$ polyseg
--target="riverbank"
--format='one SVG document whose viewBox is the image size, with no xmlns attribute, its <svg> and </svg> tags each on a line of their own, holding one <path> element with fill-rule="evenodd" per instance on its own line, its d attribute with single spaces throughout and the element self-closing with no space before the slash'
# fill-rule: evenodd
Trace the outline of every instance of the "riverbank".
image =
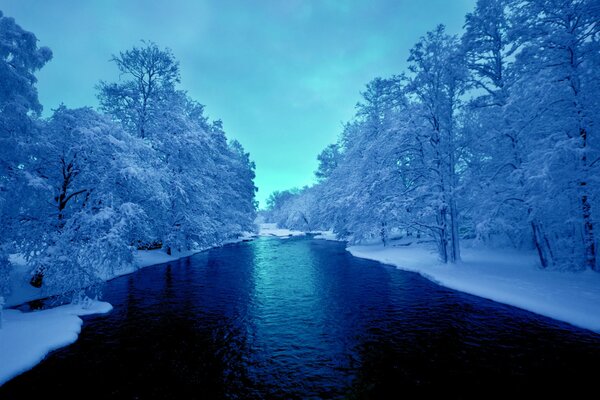
<svg viewBox="0 0 600 400">
<path fill-rule="evenodd" d="M 28 312 L 12 309 L 0 309 L 0 386 L 14 377 L 32 368 L 44 359 L 46 355 L 52 351 L 73 343 L 77 340 L 83 322 L 80 316 L 107 313 L 112 310 L 112 305 L 106 302 L 87 299 L 79 304 L 69 304 L 47 309 Z M 11 275 L 11 293 L 4 302 L 4 307 L 12 307 L 31 301 L 45 298 L 52 295 L 30 285 L 28 269 L 23 258 L 16 255 L 10 258 L 13 268 Z M 175 251 L 170 255 L 160 249 L 138 251 L 135 256 L 135 264 L 115 269 L 112 274 L 101 277 L 107 281 L 134 272 L 140 269 L 177 260 L 209 249 L 210 248 L 179 252 Z M 247 234 L 223 243 L 217 247 L 253 239 L 255 235 Z"/>
<path fill-rule="evenodd" d="M 456 265 L 439 263 L 434 249 L 417 245 L 390 247 L 379 245 L 366 246 L 350 246 L 346 249 L 354 256 L 396 266 L 400 269 L 415 272 L 441 285 L 449 288 L 520 308 L 548 317 L 600 333 L 600 274 L 590 271 L 580 272 L 541 270 L 535 252 L 518 252 L 514 250 L 485 250 L 474 248 L 462 248 L 462 261 Z"/>
<path fill-rule="evenodd" d="M 407 242 L 397 241 L 386 247 L 378 244 L 349 246 L 347 250 L 354 256 L 395 266 L 400 269 L 417 273 L 445 287 L 513 306 L 599 333 L 600 332 L 600 274 L 592 271 L 579 272 L 544 270 L 540 268 L 537 254 L 533 251 L 517 251 L 513 249 L 484 249 L 466 246 L 462 249 L 462 261 L 457 264 L 443 264 L 438 261 L 436 250 L 425 244 L 411 244 Z M 305 235 L 305 232 L 277 228 L 275 224 L 262 224 L 261 229 L 261 236 L 269 236 L 288 237 Z M 315 232 L 314 239 L 339 240 L 331 231 Z"/>
<path fill-rule="evenodd" d="M 178 260 L 212 248 L 249 240 L 257 236 L 251 233 L 247 233 L 237 238 L 228 240 L 218 245 L 181 252 L 175 251 L 170 255 L 161 249 L 153 250 L 140 250 L 135 253 L 135 261 L 133 265 L 120 266 L 112 270 L 110 274 L 105 274 L 101 278 L 105 281 L 129 274 L 146 267 Z M 10 294 L 6 297 L 4 306 L 7 308 L 17 306 L 21 304 L 59 294 L 46 292 L 39 288 L 35 288 L 29 284 L 30 278 L 29 270 L 23 258 L 18 255 L 13 255 L 10 259 L 12 266 L 10 282 Z"/>
<path fill-rule="evenodd" d="M 262 237 L 272 237 L 285 238 L 299 236 L 305 236 L 306 232 L 282 228 L 278 228 L 276 223 L 262 223 L 259 227 L 259 231 L 258 235 Z"/>
<path fill-rule="evenodd" d="M 24 313 L 18 310 L 11 309 L 3 310 L 0 314 L 1 321 L 0 334 L 0 385 L 38 364 L 49 352 L 68 345 L 76 341 L 80 332 L 83 321 L 79 316 L 111 312 L 112 307 L 109 303 L 89 300 L 78 304 L 69 304 L 45 310 Z"/>
</svg>

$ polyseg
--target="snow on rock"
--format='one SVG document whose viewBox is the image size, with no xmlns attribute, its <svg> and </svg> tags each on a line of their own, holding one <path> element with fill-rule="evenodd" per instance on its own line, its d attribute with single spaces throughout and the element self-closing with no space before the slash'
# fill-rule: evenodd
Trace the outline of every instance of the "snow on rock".
<svg viewBox="0 0 600 400">
<path fill-rule="evenodd" d="M 437 259 L 435 251 L 422 246 L 386 247 L 378 245 L 351 246 L 346 249 L 354 256 L 393 265 L 400 269 L 419 273 L 425 277 L 443 286 L 524 309 L 583 328 L 589 329 L 600 333 L 600 274 L 590 271 L 578 272 L 565 272 L 540 269 L 536 255 L 531 252 L 504 251 L 494 250 L 462 249 L 463 261 L 457 264 L 441 264 Z"/>
<path fill-rule="evenodd" d="M 273 223 L 262 223 L 259 227 L 259 236 L 268 236 L 284 238 L 289 237 L 297 236 L 301 236 L 305 235 L 305 232 L 299 231 L 280 228 L 277 227 L 277 224 Z"/>
<path fill-rule="evenodd" d="M 101 313 L 107 313 L 113 309 L 109 303 L 97 301 L 91 301 L 87 303 L 63 305 L 55 308 L 25 313 L 14 309 L 2 310 L 3 319 L 0 331 L 0 385 L 36 365 L 50 352 L 75 342 L 81 330 L 81 326 L 83 322 L 79 316 Z"/>
</svg>

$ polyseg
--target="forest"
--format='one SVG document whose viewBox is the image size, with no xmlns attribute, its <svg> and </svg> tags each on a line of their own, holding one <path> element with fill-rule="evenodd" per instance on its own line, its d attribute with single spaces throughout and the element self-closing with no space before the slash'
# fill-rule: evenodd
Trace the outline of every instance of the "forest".
<svg viewBox="0 0 600 400">
<path fill-rule="evenodd" d="M 377 399 L 390 397 L 462 399 L 517 397 L 526 392 L 550 399 L 563 392 L 582 398 L 596 391 L 600 356 L 600 210 L 600 0 L 247 1 L 179 0 L 166 3 L 140 0 L 31 2 L 8 0 L 0 13 L 0 398 L 237 399 Z"/>
<path fill-rule="evenodd" d="M 134 254 L 141 249 L 163 248 L 167 252 L 209 248 L 254 229 L 255 209 L 254 164 L 239 142 L 227 139 L 221 120 L 210 121 L 204 112 L 204 107 L 180 88 L 179 62 L 168 48 L 161 48 L 153 42 L 145 42 L 114 55 L 108 67 L 118 70 L 119 81 L 99 82 L 95 88 L 100 106 L 71 109 L 63 105 L 52 111 L 48 117 L 43 116 L 36 88 L 36 72 L 52 59 L 52 50 L 39 46 L 36 36 L 0 12 L 0 195 L 0 214 L 2 229 L 0 240 L 0 298 L 9 294 L 12 268 L 11 255 L 22 255 L 31 276 L 31 285 L 42 289 L 45 294 L 76 293 L 80 288 L 92 287 L 115 275 L 115 270 L 134 264 Z"/>
<path fill-rule="evenodd" d="M 394 239 L 411 237 L 434 242 L 441 262 L 455 263 L 461 260 L 461 240 L 469 240 L 481 246 L 536 250 L 541 268 L 600 271 L 597 253 L 598 183 L 600 163 L 598 136 L 600 116 L 600 3 L 593 1 L 524 1 L 479 0 L 474 10 L 466 15 L 462 36 L 448 34 L 442 25 L 426 33 L 409 52 L 406 70 L 389 77 L 372 79 L 364 88 L 353 119 L 346 123 L 337 141 L 323 149 L 318 158 L 317 183 L 309 187 L 273 192 L 263 217 L 283 227 L 302 230 L 332 230 L 339 237 L 355 243 L 380 241 L 385 245 Z"/>
</svg>

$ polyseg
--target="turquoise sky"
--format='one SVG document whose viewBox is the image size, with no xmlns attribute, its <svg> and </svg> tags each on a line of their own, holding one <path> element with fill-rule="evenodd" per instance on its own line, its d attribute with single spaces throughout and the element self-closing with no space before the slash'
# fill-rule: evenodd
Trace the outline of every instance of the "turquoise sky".
<svg viewBox="0 0 600 400">
<path fill-rule="evenodd" d="M 360 92 L 368 81 L 377 76 L 386 76 L 403 71 L 409 50 L 419 37 L 439 23 L 447 24 L 449 32 L 460 33 L 466 13 L 474 7 L 475 0 L 372 0 L 368 1 L 234 0 L 0 0 L 0 9 L 23 27 L 35 33 L 41 43 L 54 51 L 54 59 L 38 74 L 40 98 L 47 112 L 62 102 L 71 107 L 97 104 L 94 87 L 99 80 L 117 80 L 116 68 L 108 62 L 112 54 L 138 44 L 141 39 L 153 40 L 161 47 L 170 47 L 181 63 L 182 86 L 194 98 L 204 104 L 211 119 L 222 119 L 229 137 L 237 138 L 250 153 L 257 166 L 258 198 L 262 205 L 270 192 L 312 183 L 317 154 L 328 144 L 336 140 L 343 122 L 351 118 Z"/>
</svg>

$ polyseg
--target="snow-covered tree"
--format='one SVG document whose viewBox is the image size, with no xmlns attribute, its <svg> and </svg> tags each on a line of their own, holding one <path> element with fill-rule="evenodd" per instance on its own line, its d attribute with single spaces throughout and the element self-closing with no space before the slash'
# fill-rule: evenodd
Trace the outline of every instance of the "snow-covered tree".
<svg viewBox="0 0 600 400">
<path fill-rule="evenodd" d="M 318 179 L 322 180 L 328 178 L 338 165 L 340 158 L 340 152 L 339 145 L 336 143 L 328 145 L 317 157 L 319 163 L 317 171 L 315 171 L 315 175 Z"/>
<path fill-rule="evenodd" d="M 511 36 L 512 28 L 509 4 L 513 0 L 478 0 L 474 11 L 466 15 L 465 31 L 461 38 L 465 53 L 465 60 L 472 73 L 469 78 L 475 88 L 483 92 L 474 98 L 473 106 L 480 107 L 502 106 L 506 104 L 511 78 L 511 66 L 514 53 L 519 47 L 517 42 Z"/>
<path fill-rule="evenodd" d="M 270 214 L 282 225 L 293 223 L 292 215 L 303 205 L 303 215 L 311 215 L 311 225 L 333 229 L 336 233 L 355 241 L 371 240 L 377 236 L 385 243 L 390 232 L 417 232 L 435 238 L 442 261 L 457 261 L 460 257 L 460 236 L 475 237 L 489 245 L 509 245 L 537 250 L 542 267 L 598 270 L 596 221 L 599 196 L 598 183 L 600 160 L 597 130 L 600 105 L 600 5 L 595 0 L 478 0 L 475 9 L 466 16 L 465 31 L 461 39 L 446 34 L 442 26 L 427 34 L 410 50 L 408 84 L 390 85 L 391 80 L 377 79 L 369 83 L 353 120 L 347 123 L 338 142 L 327 147 L 319 156 L 318 184 L 290 194 L 281 204 L 272 201 Z"/>
<path fill-rule="evenodd" d="M 130 174 L 131 169 L 143 163 L 142 157 L 131 157 L 133 152 L 145 146 L 140 140 L 131 136 L 107 118 L 88 108 L 70 110 L 61 105 L 54 113 L 51 119 L 41 127 L 36 137 L 36 145 L 32 146 L 29 161 L 22 166 L 27 181 L 18 200 L 21 205 L 19 217 L 19 247 L 31 266 L 33 276 L 32 283 L 53 292 L 67 291 L 89 286 L 112 274 L 113 269 L 132 264 L 136 241 L 145 236 L 146 217 L 142 208 L 128 200 L 129 194 L 143 183 Z"/>
<path fill-rule="evenodd" d="M 207 247 L 254 229 L 255 209 L 254 163 L 238 141 L 228 142 L 221 121 L 208 122 L 203 106 L 175 87 L 179 80 L 179 66 L 171 51 L 150 43 L 122 52 L 112 60 L 118 67 L 122 80 L 116 83 L 100 82 L 99 99 L 104 116 L 90 108 L 68 109 L 61 105 L 48 120 L 41 118 L 34 73 L 52 57 L 49 49 L 37 47 L 37 38 L 0 13 L 0 207 L 3 229 L 0 245 L 0 296 L 7 294 L 10 272 L 9 253 L 20 253 L 26 258 L 32 274 L 31 283 L 50 293 L 69 292 L 92 286 L 115 274 L 118 269 L 133 265 L 136 249 L 162 246 L 168 251 Z"/>
<path fill-rule="evenodd" d="M 413 74 L 409 90 L 421 107 L 421 117 L 427 122 L 428 126 L 423 133 L 426 145 L 430 150 L 427 158 L 429 171 L 433 206 L 436 210 L 436 224 L 431 226 L 437 239 L 440 256 L 443 262 L 454 262 L 460 260 L 459 231 L 459 212 L 457 206 L 457 196 L 458 178 L 457 173 L 458 153 L 457 144 L 458 128 L 457 117 L 461 104 L 461 99 L 467 88 L 467 72 L 463 54 L 457 37 L 446 34 L 444 27 L 440 25 L 433 31 L 429 32 L 412 48 L 409 60 L 409 69 Z"/>
<path fill-rule="evenodd" d="M 160 116 L 161 103 L 174 89 L 174 85 L 179 82 L 179 65 L 172 53 L 169 49 L 160 49 L 154 42 L 142 42 L 143 46 L 124 51 L 112 57 L 112 61 L 116 64 L 123 81 L 115 83 L 100 82 L 98 86 L 99 92 L 98 96 L 102 110 L 114 116 L 130 131 L 135 131 L 143 139 L 148 133 L 148 125 L 154 123 Z"/>
<path fill-rule="evenodd" d="M 239 143 L 228 144 L 220 121 L 210 122 L 204 114 L 204 107 L 174 86 L 179 80 L 178 64 L 169 49 L 161 50 L 153 43 L 144 43 L 145 47 L 128 50 L 113 58 L 119 69 L 128 79 L 120 83 L 101 83 L 99 96 L 103 109 L 120 122 L 127 131 L 144 139 L 156 152 L 157 161 L 154 168 L 163 195 L 160 202 L 140 202 L 147 214 L 153 216 L 153 236 L 169 252 L 173 249 L 181 250 L 214 245 L 246 230 L 254 229 L 255 208 L 254 165 Z"/>
<path fill-rule="evenodd" d="M 474 90 L 463 120 L 463 142 L 468 154 L 463 180 L 465 189 L 463 199 L 471 211 L 466 228 L 487 244 L 494 242 L 501 244 L 510 244 L 521 248 L 530 246 L 532 239 L 532 228 L 522 222 L 529 218 L 530 208 L 523 202 L 525 183 L 522 178 L 523 158 L 527 151 L 525 147 L 527 131 L 515 125 L 512 118 L 508 118 L 507 109 L 510 100 L 511 86 L 515 83 L 514 56 L 519 47 L 519 42 L 513 35 L 514 18 L 510 0 L 479 0 L 474 11 L 466 15 L 465 33 L 461 36 L 468 66 L 471 73 L 469 77 Z M 537 225 L 536 221 L 532 220 L 532 226 Z"/>
<path fill-rule="evenodd" d="M 18 232 L 17 218 L 19 207 L 16 195 L 24 185 L 23 171 L 20 167 L 27 157 L 27 147 L 32 141 L 32 136 L 36 128 L 35 118 L 39 115 L 42 109 L 37 96 L 35 72 L 44 66 L 52 57 L 51 51 L 46 47 L 38 47 L 38 40 L 34 34 L 25 30 L 12 18 L 4 16 L 0 10 L 0 219 L 2 226 L 2 235 L 0 239 L 0 296 L 7 294 L 10 269 L 8 254 L 14 251 L 14 235 Z"/>
<path fill-rule="evenodd" d="M 524 116 L 516 121 L 527 128 L 532 139 L 525 175 L 529 182 L 536 182 L 537 186 L 530 191 L 527 201 L 535 204 L 538 215 L 544 222 L 548 245 L 540 253 L 545 265 L 582 264 L 591 269 L 598 269 L 596 238 L 594 234 L 594 202 L 597 197 L 597 166 L 592 161 L 598 157 L 596 126 L 598 122 L 599 65 L 598 61 L 600 29 L 600 7 L 596 1 L 562 1 L 530 0 L 518 2 L 515 7 L 515 20 L 514 35 L 518 37 L 524 49 L 517 55 L 518 71 L 522 90 L 514 93 L 515 103 L 524 104 L 527 95 L 529 103 L 519 111 Z M 537 197 L 540 186 L 550 193 L 557 193 L 556 201 L 549 201 L 548 197 Z"/>
</svg>

